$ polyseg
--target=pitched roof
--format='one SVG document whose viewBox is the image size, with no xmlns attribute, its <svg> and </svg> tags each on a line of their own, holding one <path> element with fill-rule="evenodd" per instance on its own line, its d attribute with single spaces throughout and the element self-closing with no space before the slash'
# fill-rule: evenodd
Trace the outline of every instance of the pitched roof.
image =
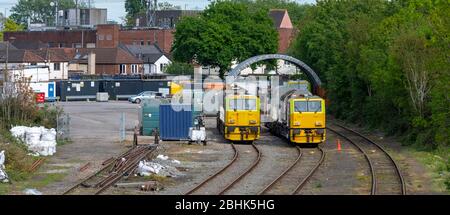
<svg viewBox="0 0 450 215">
<path fill-rule="evenodd" d="M 48 49 L 30 50 L 34 53 L 38 55 L 42 58 L 51 62 L 69 62 L 71 59 L 66 53 L 64 49 L 61 49 L 57 48 L 53 49 L 47 48 Z"/>
<path fill-rule="evenodd" d="M 9 49 L 10 50 L 17 50 L 17 49 L 13 44 L 9 43 L 9 46 L 7 43 L 9 42 L 0 42 L 0 50 L 6 50 L 7 46 Z"/>
<path fill-rule="evenodd" d="M 121 48 L 117 47 L 118 48 L 87 48 L 77 49 L 74 56 L 74 60 L 80 63 L 87 63 L 87 57 L 89 53 L 95 53 L 96 57 L 96 64 L 139 64 L 144 63 L 129 52 Z"/>
<path fill-rule="evenodd" d="M 158 45 L 154 44 L 152 45 L 124 45 L 125 48 L 131 53 L 142 60 L 146 63 L 154 63 L 164 55 L 163 51 L 160 49 Z"/>
<path fill-rule="evenodd" d="M 161 53 L 162 54 L 145 54 L 142 56 L 142 60 L 146 63 L 154 63 L 163 56 L 165 55 Z"/>
<path fill-rule="evenodd" d="M 271 9 L 269 13 L 269 14 L 273 21 L 276 28 L 288 28 L 292 29 L 293 27 L 292 23 L 288 14 L 288 11 L 285 9 Z"/>
<path fill-rule="evenodd" d="M 141 54 L 158 54 L 163 53 L 161 49 L 155 44 L 151 45 L 124 45 L 124 47 L 130 51 L 132 53 L 136 55 Z"/>
<path fill-rule="evenodd" d="M 31 63 L 46 62 L 43 58 L 29 50 L 9 50 L 8 53 L 8 62 L 11 63 Z M 6 50 L 0 50 L 0 62 L 5 62 L 6 60 Z"/>
<path fill-rule="evenodd" d="M 48 48 L 48 45 L 40 41 L 28 40 L 16 40 L 11 43 L 15 46 L 15 47 L 19 49 L 34 50 L 45 48 Z"/>
</svg>

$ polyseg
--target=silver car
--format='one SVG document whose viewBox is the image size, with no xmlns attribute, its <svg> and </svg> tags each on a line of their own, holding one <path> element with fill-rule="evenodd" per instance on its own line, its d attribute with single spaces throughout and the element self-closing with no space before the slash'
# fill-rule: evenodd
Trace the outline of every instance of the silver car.
<svg viewBox="0 0 450 215">
<path fill-rule="evenodd" d="M 137 103 L 137 104 L 141 103 L 143 99 L 153 98 L 162 97 L 163 97 L 162 93 L 153 91 L 144 91 L 135 96 L 129 97 L 128 101 L 132 103 Z"/>
</svg>

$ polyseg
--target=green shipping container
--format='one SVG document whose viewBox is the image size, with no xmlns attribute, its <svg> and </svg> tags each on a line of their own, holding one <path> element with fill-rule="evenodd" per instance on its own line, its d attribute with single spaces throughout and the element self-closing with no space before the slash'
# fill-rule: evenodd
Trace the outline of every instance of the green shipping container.
<svg viewBox="0 0 450 215">
<path fill-rule="evenodd" d="M 159 117 L 160 119 L 159 108 L 160 104 L 165 104 L 169 103 L 167 100 L 163 99 L 156 99 L 152 98 L 150 99 L 145 99 L 145 100 L 141 102 L 141 104 L 139 112 L 139 118 L 141 127 L 142 135 L 146 136 L 150 136 L 154 134 L 152 133 L 155 129 L 159 128 Z"/>
</svg>

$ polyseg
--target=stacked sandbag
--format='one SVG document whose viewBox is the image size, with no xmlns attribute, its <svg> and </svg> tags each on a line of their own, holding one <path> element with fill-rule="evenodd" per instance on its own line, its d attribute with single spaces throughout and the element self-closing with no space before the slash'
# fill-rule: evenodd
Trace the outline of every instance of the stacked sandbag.
<svg viewBox="0 0 450 215">
<path fill-rule="evenodd" d="M 47 129 L 43 127 L 32 127 L 20 126 L 16 126 L 10 129 L 13 136 L 24 143 L 27 147 L 29 151 L 31 151 L 33 155 L 40 156 L 46 156 L 53 155 L 56 151 L 56 130 L 52 128 L 51 129 Z"/>
<path fill-rule="evenodd" d="M 57 145 L 56 138 L 56 130 L 52 128 L 50 129 L 45 129 L 45 127 L 43 131 L 42 129 L 42 136 L 41 134 L 40 144 L 41 148 L 40 153 L 41 155 L 46 156 L 53 155 L 55 152 L 56 154 L 56 143 Z"/>
<path fill-rule="evenodd" d="M 0 152 L 0 182 L 5 183 L 9 182 L 8 176 L 5 170 L 4 161 L 5 163 L 5 152 L 4 150 Z"/>
<path fill-rule="evenodd" d="M 25 131 L 29 128 L 25 126 L 16 126 L 10 129 L 12 136 L 18 139 L 23 142 L 25 142 Z"/>
</svg>

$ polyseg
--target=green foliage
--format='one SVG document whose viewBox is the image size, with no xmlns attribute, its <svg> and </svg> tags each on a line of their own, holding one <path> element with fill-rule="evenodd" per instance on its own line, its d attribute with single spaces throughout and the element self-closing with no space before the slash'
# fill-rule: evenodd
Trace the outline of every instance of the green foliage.
<svg viewBox="0 0 450 215">
<path fill-rule="evenodd" d="M 448 1 L 432 0 L 389 1 L 385 0 L 322 0 L 307 10 L 304 20 L 300 21 L 300 31 L 291 48 L 290 53 L 304 61 L 318 72 L 325 85 L 331 105 L 328 110 L 338 118 L 366 124 L 371 127 L 379 127 L 391 134 L 405 134 L 406 143 L 424 144 L 434 149 L 437 145 L 449 145 L 450 106 L 449 89 L 449 48 L 450 5 Z"/>
<path fill-rule="evenodd" d="M 29 86 L 29 79 L 24 78 L 20 81 L 15 83 L 14 89 L 14 93 L 11 93 L 6 86 L 5 89 L 5 93 L 0 100 L 0 151 L 5 149 L 6 155 L 6 163 L 5 161 L 6 170 L 12 180 L 15 181 L 26 180 L 30 176 L 29 171 L 33 161 L 33 158 L 27 155 L 28 153 L 26 146 L 14 138 L 11 134 L 9 130 L 12 126 L 18 125 L 31 126 L 44 126 L 48 128 L 56 128 L 56 122 L 58 115 L 62 113 L 61 109 L 45 105 L 45 106 L 40 109 L 36 103 L 35 95 Z"/>
<path fill-rule="evenodd" d="M 145 14 L 146 8 L 147 8 L 146 3 L 146 1 L 138 0 L 126 0 L 125 3 L 126 18 L 126 23 L 128 26 L 132 26 L 134 24 L 134 20 L 138 14 Z"/>
<path fill-rule="evenodd" d="M 165 72 L 169 74 L 176 75 L 193 75 L 194 73 L 194 69 L 192 65 L 187 63 L 177 62 L 173 62 L 164 69 L 166 69 Z"/>
<path fill-rule="evenodd" d="M 5 18 L 4 22 L 4 26 L 2 31 L 0 33 L 0 41 L 3 41 L 3 32 L 14 31 L 21 31 L 25 28 L 23 27 L 25 26 L 18 24 L 11 19 L 7 18 Z"/>
<path fill-rule="evenodd" d="M 50 25 L 55 25 L 55 6 L 51 6 L 50 3 L 55 1 L 53 0 L 19 0 L 16 5 L 12 7 L 11 11 L 12 13 L 10 17 L 17 23 L 27 26 L 28 18 L 30 18 L 32 23 L 44 23 Z M 75 0 L 58 0 L 58 10 L 62 10 L 71 8 L 75 8 Z"/>
<path fill-rule="evenodd" d="M 161 10 L 181 10 L 181 6 L 175 6 L 172 4 L 168 2 L 158 2 L 158 9 Z"/>
<path fill-rule="evenodd" d="M 215 66 L 219 67 L 221 76 L 230 68 L 232 61 L 236 60 L 239 62 L 255 55 L 271 53 L 276 53 L 278 46 L 278 35 L 274 28 L 271 20 L 268 15 L 267 11 L 251 9 L 248 4 L 230 1 L 214 1 L 209 6 L 199 17 L 185 17 L 177 24 L 174 43 L 172 49 L 174 59 L 181 62 L 190 63 L 194 61 L 203 65 Z"/>
<path fill-rule="evenodd" d="M 29 170 L 33 162 L 33 157 L 27 155 L 28 152 L 24 144 L 19 143 L 10 133 L 9 131 L 4 129 L 0 129 L 0 151 L 5 150 L 6 161 L 5 162 L 6 170 L 11 180 L 16 181 L 28 179 L 29 175 Z"/>
</svg>

